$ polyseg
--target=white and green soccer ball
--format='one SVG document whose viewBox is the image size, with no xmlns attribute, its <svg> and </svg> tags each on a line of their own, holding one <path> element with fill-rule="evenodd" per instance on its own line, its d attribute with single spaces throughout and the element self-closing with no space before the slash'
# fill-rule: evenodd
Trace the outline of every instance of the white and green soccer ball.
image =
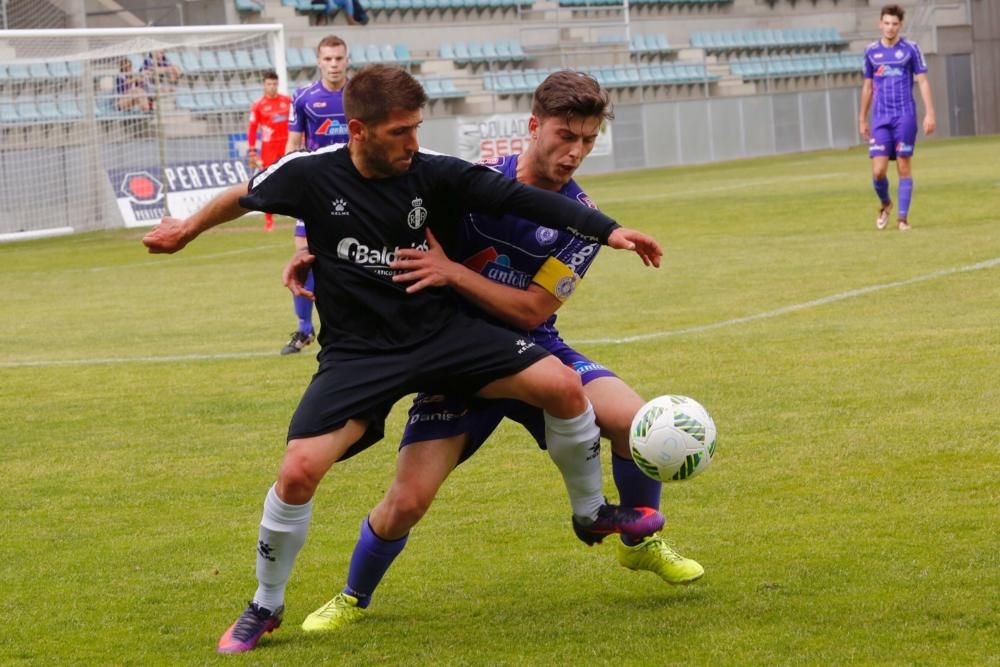
<svg viewBox="0 0 1000 667">
<path fill-rule="evenodd" d="M 689 397 L 677 395 L 666 395 L 652 399 L 639 410 L 633 419 L 630 432 L 630 448 L 635 463 L 647 476 L 663 482 L 687 480 L 705 471 L 709 466 L 715 453 L 717 431 L 713 420 L 702 405 Z"/>
</svg>

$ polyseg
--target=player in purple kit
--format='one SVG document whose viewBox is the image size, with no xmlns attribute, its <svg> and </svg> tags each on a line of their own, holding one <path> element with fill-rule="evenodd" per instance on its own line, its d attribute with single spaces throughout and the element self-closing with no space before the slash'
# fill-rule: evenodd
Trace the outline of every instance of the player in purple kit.
<svg viewBox="0 0 1000 667">
<path fill-rule="evenodd" d="M 325 146 L 348 143 L 347 122 L 343 107 L 343 90 L 347 82 L 348 47 L 342 39 L 334 35 L 327 35 L 317 45 L 317 66 L 321 74 L 320 79 L 298 91 L 295 96 L 289 120 L 289 134 L 285 152 L 290 153 L 304 148 L 311 151 Z M 308 299 L 293 295 L 293 305 L 298 321 L 298 327 L 281 351 L 282 355 L 298 353 L 315 339 L 312 317 L 313 303 Z M 297 220 L 295 230 L 295 245 L 297 249 L 307 248 L 305 225 L 302 220 Z M 314 284 L 311 273 L 308 279 L 310 289 Z"/>
<path fill-rule="evenodd" d="M 899 36 L 905 11 L 896 4 L 882 7 L 879 26 L 881 38 L 866 48 L 863 67 L 864 81 L 861 94 L 859 128 L 863 137 L 869 140 L 869 153 L 872 160 L 873 187 L 881 203 L 875 225 L 881 230 L 887 226 L 893 203 L 889 193 L 888 162 L 895 159 L 899 178 L 898 193 L 897 226 L 900 231 L 909 230 L 908 216 L 913 190 L 911 162 L 917 135 L 917 111 L 912 91 L 914 80 L 918 85 L 925 110 L 923 129 L 926 136 L 935 131 L 936 122 L 926 63 L 918 45 Z M 867 122 L 870 107 L 872 112 L 871 125 Z"/>
<path fill-rule="evenodd" d="M 612 470 L 623 507 L 659 507 L 662 484 L 641 473 L 632 460 L 628 445 L 629 424 L 645 400 L 611 371 L 567 346 L 555 326 L 556 311 L 570 298 L 598 252 L 600 245 L 510 214 L 498 219 L 473 213 L 467 217 L 454 254 L 462 263 L 450 261 L 431 234 L 427 251 L 400 250 L 394 266 L 403 270 L 394 280 L 408 283 L 411 294 L 430 287 L 450 286 L 486 316 L 523 331 L 580 376 L 603 436 L 612 440 Z M 305 620 L 304 631 L 330 631 L 361 619 L 379 582 L 405 545 L 411 528 L 421 519 L 452 469 L 473 454 L 506 416 L 524 425 L 543 449 L 546 442 L 542 411 L 517 401 L 488 401 L 457 394 L 421 394 L 415 399 L 402 440 L 396 479 L 384 498 L 363 521 L 344 590 Z M 590 75 L 562 70 L 549 76 L 535 92 L 529 125 L 532 141 L 525 153 L 485 161 L 509 179 L 559 193 L 586 206 L 597 208 L 571 177 L 590 152 L 604 122 L 612 116 L 606 93 Z M 627 568 L 653 571 L 670 583 L 688 583 L 701 577 L 704 571 L 698 563 L 677 554 L 658 534 L 634 540 L 624 535 L 617 545 L 618 560 Z M 570 490 L 588 475 L 600 475 L 600 469 L 583 469 L 560 454 L 549 451 Z M 573 520 L 576 533 L 587 545 L 599 542 L 605 536 Z M 309 259 L 298 256 L 286 268 L 286 281 L 298 289 L 295 274 Z M 599 444 L 592 456 L 598 458 Z"/>
</svg>

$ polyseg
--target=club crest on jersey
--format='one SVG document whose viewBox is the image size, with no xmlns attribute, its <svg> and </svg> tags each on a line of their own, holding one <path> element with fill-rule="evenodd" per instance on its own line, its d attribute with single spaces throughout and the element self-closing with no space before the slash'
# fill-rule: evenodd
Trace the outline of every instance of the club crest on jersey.
<svg viewBox="0 0 1000 667">
<path fill-rule="evenodd" d="M 336 216 L 344 216 L 349 215 L 349 211 L 347 209 L 347 202 L 342 199 L 334 199 L 331 203 L 334 209 L 330 211 L 331 215 Z"/>
<path fill-rule="evenodd" d="M 407 223 L 410 228 L 416 230 L 421 228 L 427 220 L 428 214 L 427 210 L 422 205 L 422 200 L 420 197 L 416 197 L 411 203 L 413 208 L 409 211 L 407 218 Z"/>
<path fill-rule="evenodd" d="M 558 236 L 558 232 L 556 230 L 542 226 L 537 226 L 535 233 L 535 237 L 539 244 L 544 245 L 550 245 L 555 242 Z"/>
<path fill-rule="evenodd" d="M 898 59 L 903 57 L 904 53 L 902 50 L 897 50 L 894 54 L 894 56 Z"/>
</svg>

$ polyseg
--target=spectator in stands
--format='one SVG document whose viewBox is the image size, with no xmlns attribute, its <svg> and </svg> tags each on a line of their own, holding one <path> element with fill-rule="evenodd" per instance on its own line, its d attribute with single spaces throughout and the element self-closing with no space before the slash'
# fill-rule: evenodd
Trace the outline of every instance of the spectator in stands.
<svg viewBox="0 0 1000 667">
<path fill-rule="evenodd" d="M 170 62 L 164 50 L 148 52 L 140 71 L 144 73 L 152 84 L 154 84 L 159 92 L 173 92 L 182 72 L 177 64 Z"/>
<path fill-rule="evenodd" d="M 119 68 L 119 73 L 115 80 L 115 91 L 116 95 L 115 106 L 118 111 L 132 111 L 137 109 L 148 113 L 152 108 L 152 100 L 149 93 L 147 81 L 143 75 L 133 71 L 132 62 L 127 58 L 121 58 Z"/>
<path fill-rule="evenodd" d="M 359 0 L 326 0 L 326 8 L 325 15 L 329 17 L 335 14 L 338 10 L 343 11 L 348 24 L 353 25 L 361 24 L 365 25 L 369 22 L 369 18 L 365 9 Z"/>
<path fill-rule="evenodd" d="M 250 112 L 247 135 L 248 139 L 248 157 L 251 167 L 257 170 L 265 169 L 284 155 L 288 137 L 289 117 L 292 102 L 291 98 L 278 92 L 279 76 L 273 69 L 264 74 L 264 95 L 253 103 Z M 273 213 L 265 213 L 265 231 L 273 230 Z M 256 136 L 259 127 L 261 132 L 261 151 L 259 155 L 256 150 Z"/>
</svg>

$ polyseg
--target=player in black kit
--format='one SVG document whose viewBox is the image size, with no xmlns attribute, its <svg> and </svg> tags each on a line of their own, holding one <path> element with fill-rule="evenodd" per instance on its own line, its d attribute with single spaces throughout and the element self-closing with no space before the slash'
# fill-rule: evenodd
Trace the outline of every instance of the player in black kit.
<svg viewBox="0 0 1000 667">
<path fill-rule="evenodd" d="M 351 78 L 343 96 L 350 138 L 347 147 L 289 154 L 250 182 L 228 189 L 186 220 L 165 217 L 142 241 L 154 253 L 175 253 L 205 230 L 256 209 L 304 219 L 314 264 L 316 307 L 321 321 L 319 367 L 291 419 L 286 450 L 277 480 L 266 496 L 257 549 L 258 588 L 250 605 L 218 641 L 219 652 L 247 652 L 281 623 L 285 589 L 294 560 L 305 541 L 315 490 L 331 466 L 381 439 L 386 415 L 397 400 L 416 391 L 468 393 L 487 398 L 515 398 L 545 410 L 547 446 L 579 461 L 579 479 L 563 471 L 576 519 L 598 534 L 615 532 L 641 537 L 661 529 L 664 517 L 651 508 L 627 509 L 605 504 L 591 473 L 599 463 L 599 430 L 577 374 L 524 335 L 464 314 L 452 290 L 432 287 L 410 295 L 395 281 L 389 265 L 399 248 L 425 248 L 427 228 L 446 244 L 465 213 L 475 211 L 499 217 L 507 211 L 618 249 L 634 250 L 647 265 L 658 266 L 662 250 L 652 237 L 622 227 L 603 214 L 559 195 L 519 184 L 490 169 L 447 156 L 421 152 L 416 138 L 427 96 L 417 82 L 402 69 L 373 64 Z"/>
</svg>

